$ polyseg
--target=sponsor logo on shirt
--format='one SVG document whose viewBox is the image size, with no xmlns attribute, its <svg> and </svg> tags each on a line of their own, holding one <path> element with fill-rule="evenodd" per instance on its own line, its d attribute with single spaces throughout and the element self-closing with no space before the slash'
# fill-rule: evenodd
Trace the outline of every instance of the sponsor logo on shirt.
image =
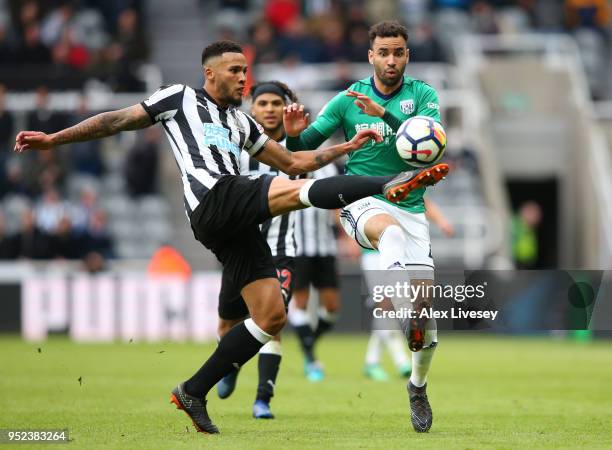
<svg viewBox="0 0 612 450">
<path fill-rule="evenodd" d="M 392 136 L 395 134 L 392 128 L 384 122 L 380 122 L 355 124 L 355 131 L 358 132 L 361 130 L 373 129 L 379 132 L 379 133 L 383 138 L 388 136 Z"/>
<path fill-rule="evenodd" d="M 207 146 L 215 145 L 218 149 L 234 153 L 238 158 L 241 151 L 237 145 L 230 140 L 228 130 L 221 126 L 209 123 L 204 124 L 204 144 Z"/>
</svg>

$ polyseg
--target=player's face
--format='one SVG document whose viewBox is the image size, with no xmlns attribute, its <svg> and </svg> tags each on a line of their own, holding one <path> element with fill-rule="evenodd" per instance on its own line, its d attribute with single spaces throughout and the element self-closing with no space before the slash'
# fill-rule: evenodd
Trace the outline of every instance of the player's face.
<svg viewBox="0 0 612 450">
<path fill-rule="evenodd" d="M 368 58 L 370 63 L 374 65 L 375 75 L 384 85 L 392 87 L 398 84 L 401 80 L 408 62 L 409 53 L 407 47 L 407 43 L 401 35 L 396 37 L 376 37 L 372 44 L 372 48 L 368 52 Z"/>
<path fill-rule="evenodd" d="M 283 124 L 283 107 L 286 105 L 281 97 L 272 93 L 265 93 L 258 96 L 252 105 L 251 112 L 256 121 L 261 124 L 266 132 L 273 132 L 278 130 Z"/>
<path fill-rule="evenodd" d="M 246 81 L 247 64 L 246 59 L 242 53 L 234 53 L 226 52 L 219 57 L 213 58 L 205 70 L 206 79 L 211 81 L 215 86 L 220 101 L 231 105 L 240 106 L 242 102 L 243 93 Z"/>
</svg>

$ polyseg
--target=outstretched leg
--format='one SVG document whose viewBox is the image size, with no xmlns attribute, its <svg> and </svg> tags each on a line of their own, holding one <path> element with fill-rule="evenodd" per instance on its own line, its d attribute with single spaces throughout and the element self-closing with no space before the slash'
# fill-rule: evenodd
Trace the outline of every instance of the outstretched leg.
<svg viewBox="0 0 612 450">
<path fill-rule="evenodd" d="M 280 215 L 295 210 L 311 206 L 326 209 L 337 209 L 363 198 L 384 193 L 388 200 L 395 202 L 401 201 L 413 190 L 435 184 L 446 176 L 449 169 L 447 164 L 439 164 L 430 168 L 419 171 L 404 172 L 396 176 L 380 176 L 376 177 L 364 176 L 337 176 L 314 180 L 289 180 L 279 177 L 273 179 L 269 189 L 268 196 L 269 209 L 272 216 Z"/>
</svg>

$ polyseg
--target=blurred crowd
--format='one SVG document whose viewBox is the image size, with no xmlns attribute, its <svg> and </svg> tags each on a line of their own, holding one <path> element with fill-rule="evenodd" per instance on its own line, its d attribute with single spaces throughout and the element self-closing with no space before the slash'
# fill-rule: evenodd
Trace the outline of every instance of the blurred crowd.
<svg viewBox="0 0 612 450">
<path fill-rule="evenodd" d="M 17 118 L 5 108 L 5 87 L 0 84 L 0 259 L 83 259 L 90 270 L 102 267 L 105 260 L 116 256 L 113 236 L 109 229 L 109 215 L 99 199 L 100 191 L 105 179 L 115 179 L 118 175 L 125 194 L 135 199 L 157 193 L 158 165 L 160 135 L 156 127 L 145 130 L 134 141 L 125 154 L 119 168 L 123 173 L 115 174 L 107 167 L 101 141 L 88 141 L 49 151 L 27 152 L 17 156 L 12 153 L 15 135 Z M 76 123 L 92 115 L 83 96 L 77 110 L 68 114 L 48 110 L 48 89 L 41 86 L 36 91 L 36 108 L 21 118 L 26 129 L 53 132 Z"/>
<path fill-rule="evenodd" d="M 61 199 L 59 192 L 50 188 L 38 199 L 20 206 L 17 230 L 9 231 L 4 213 L 0 213 L 0 259 L 22 259 L 35 260 L 50 259 L 83 260 L 88 270 L 95 272 L 102 270 L 107 259 L 114 257 L 113 240 L 107 226 L 107 213 L 96 204 L 97 198 L 94 190 L 83 190 L 80 203 L 74 204 Z M 12 207 L 11 212 L 18 208 Z"/>
<path fill-rule="evenodd" d="M 218 0 L 219 14 L 214 18 L 218 28 L 218 37 L 233 39 L 245 43 L 255 64 L 281 62 L 287 66 L 303 63 L 365 62 L 369 46 L 368 27 L 381 20 L 396 18 L 409 28 L 410 57 L 412 62 L 453 62 L 452 46 L 458 35 L 466 33 L 491 34 L 520 34 L 529 32 L 556 33 L 571 33 L 578 43 L 586 70 L 600 77 L 607 77 L 610 57 L 609 32 L 610 27 L 608 0 L 349 0 Z M 593 80 L 594 97 L 603 96 L 601 80 Z"/>
<path fill-rule="evenodd" d="M 12 89 L 30 90 L 38 83 L 44 82 L 56 89 L 80 88 L 87 79 L 94 78 L 106 83 L 115 91 L 143 91 L 143 85 L 139 75 L 140 66 L 148 59 L 149 47 L 142 21 L 141 0 L 0 0 L 0 79 Z"/>
</svg>

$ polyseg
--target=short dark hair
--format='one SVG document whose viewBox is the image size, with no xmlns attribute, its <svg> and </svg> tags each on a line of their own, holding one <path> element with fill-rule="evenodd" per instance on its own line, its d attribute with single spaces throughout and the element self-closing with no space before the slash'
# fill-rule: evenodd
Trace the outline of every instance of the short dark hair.
<svg viewBox="0 0 612 450">
<path fill-rule="evenodd" d="M 408 40 L 408 31 L 406 27 L 402 25 L 397 21 L 383 21 L 377 23 L 370 27 L 369 32 L 370 48 L 371 48 L 376 37 L 396 37 L 400 36 L 404 38 L 407 44 Z"/>
<path fill-rule="evenodd" d="M 244 53 L 241 45 L 235 42 L 227 40 L 219 40 L 221 41 L 216 41 L 209 45 L 203 50 L 202 55 L 202 65 L 204 65 L 210 58 L 221 55 L 226 52 L 237 53 Z"/>
</svg>

